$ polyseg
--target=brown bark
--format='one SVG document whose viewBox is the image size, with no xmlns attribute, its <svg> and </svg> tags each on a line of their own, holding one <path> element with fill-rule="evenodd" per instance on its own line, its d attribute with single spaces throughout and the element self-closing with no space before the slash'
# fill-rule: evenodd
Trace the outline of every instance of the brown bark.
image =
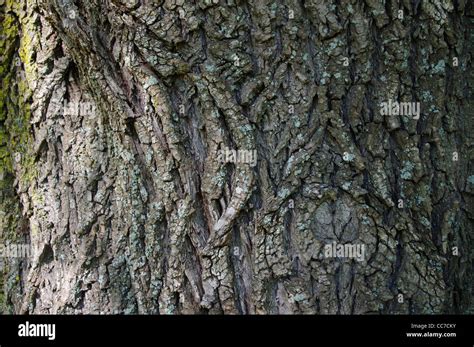
<svg viewBox="0 0 474 347">
<path fill-rule="evenodd" d="M 472 45 L 473 3 L 461 0 L 386 1 L 326 0 L 277 1 L 271 0 L 138 1 L 0 0 L 2 25 L 2 103 L 0 120 L 2 165 L 2 242 L 30 243 L 33 251 L 29 259 L 5 259 L 3 311 L 13 313 L 306 313 L 332 314 L 472 312 L 473 280 L 473 156 Z M 420 103 L 420 115 L 382 115 L 381 103 L 390 101 Z M 326 245 L 364 246 L 363 259 L 328 256 Z M 219 153 L 226 148 L 241 151 L 236 154 L 257 154 L 257 163 L 222 163 Z M 64 110 L 64 104 L 82 109 Z"/>
</svg>

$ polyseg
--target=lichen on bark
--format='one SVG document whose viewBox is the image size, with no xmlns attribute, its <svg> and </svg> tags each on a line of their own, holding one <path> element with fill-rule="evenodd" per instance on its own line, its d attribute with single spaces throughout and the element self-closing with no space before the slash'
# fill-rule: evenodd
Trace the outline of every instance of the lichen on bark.
<svg viewBox="0 0 474 347">
<path fill-rule="evenodd" d="M 4 289 L 0 304 L 2 312 L 27 313 L 214 313 L 239 314 L 298 313 L 325 314 L 412 313 L 473 313 L 473 146 L 472 51 L 473 3 L 464 0 L 382 1 L 365 0 L 245 1 L 104 1 L 0 0 L 2 59 L 0 63 L 1 89 L 0 101 L 1 242 L 26 242 L 32 245 L 32 257 L 9 261 L 0 278 Z M 420 116 L 381 113 L 381 102 L 420 102 Z M 328 244 L 364 245 L 363 259 L 327 257 Z M 257 152 L 257 162 L 223 162 L 218 155 L 223 149 Z"/>
</svg>

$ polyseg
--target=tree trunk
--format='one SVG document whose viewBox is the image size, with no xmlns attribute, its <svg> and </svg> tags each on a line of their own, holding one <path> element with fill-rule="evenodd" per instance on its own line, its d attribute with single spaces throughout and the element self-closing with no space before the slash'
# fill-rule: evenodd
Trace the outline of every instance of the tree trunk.
<svg viewBox="0 0 474 347">
<path fill-rule="evenodd" d="M 304 313 L 316 314 L 473 313 L 474 214 L 472 53 L 474 8 L 471 0 L 325 0 L 195 0 L 0 0 L 1 12 L 0 179 L 0 244 L 32 246 L 28 257 L 3 256 L 1 305 L 3 313 L 180 313 L 245 314 Z"/>
</svg>

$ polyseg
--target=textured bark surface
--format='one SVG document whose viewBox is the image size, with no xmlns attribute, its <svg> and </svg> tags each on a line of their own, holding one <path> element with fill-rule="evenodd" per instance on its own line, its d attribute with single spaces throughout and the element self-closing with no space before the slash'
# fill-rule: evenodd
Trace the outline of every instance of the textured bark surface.
<svg viewBox="0 0 474 347">
<path fill-rule="evenodd" d="M 3 313 L 305 313 L 328 314 L 404 313 L 473 313 L 474 211 L 472 54 L 474 9 L 472 1 L 464 0 L 325 0 L 194 0 L 75 0 L 0 0 L 1 37 L 0 152 L 0 242 L 32 244 L 32 255 L 26 259 L 5 259 L 0 277 L 3 288 L 0 303 Z M 421 117 L 381 115 L 380 104 L 389 100 L 421 103 Z M 332 243 L 365 245 L 364 260 L 325 257 L 325 246 Z M 221 162 L 218 152 L 225 148 L 257 152 L 257 164 Z M 63 104 L 84 106 L 77 111 L 64 110 Z"/>
</svg>

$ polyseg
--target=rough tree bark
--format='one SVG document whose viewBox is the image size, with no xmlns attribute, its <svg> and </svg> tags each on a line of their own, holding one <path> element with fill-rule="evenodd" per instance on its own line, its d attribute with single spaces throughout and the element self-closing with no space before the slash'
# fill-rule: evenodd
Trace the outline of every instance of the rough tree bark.
<svg viewBox="0 0 474 347">
<path fill-rule="evenodd" d="M 466 0 L 293 0 L 155 0 L 1 0 L 0 117 L 1 243 L 31 243 L 31 258 L 3 259 L 1 304 L 3 313 L 306 313 L 329 314 L 404 313 L 473 313 L 473 115 L 472 82 L 473 2 Z M 388 101 L 421 102 L 421 117 L 381 115 L 380 103 Z M 332 243 L 365 245 L 364 260 L 325 257 L 325 246 Z M 218 152 L 224 148 L 257 151 L 257 165 L 220 162 Z M 81 105 L 77 111 L 61 105 Z"/>
</svg>

